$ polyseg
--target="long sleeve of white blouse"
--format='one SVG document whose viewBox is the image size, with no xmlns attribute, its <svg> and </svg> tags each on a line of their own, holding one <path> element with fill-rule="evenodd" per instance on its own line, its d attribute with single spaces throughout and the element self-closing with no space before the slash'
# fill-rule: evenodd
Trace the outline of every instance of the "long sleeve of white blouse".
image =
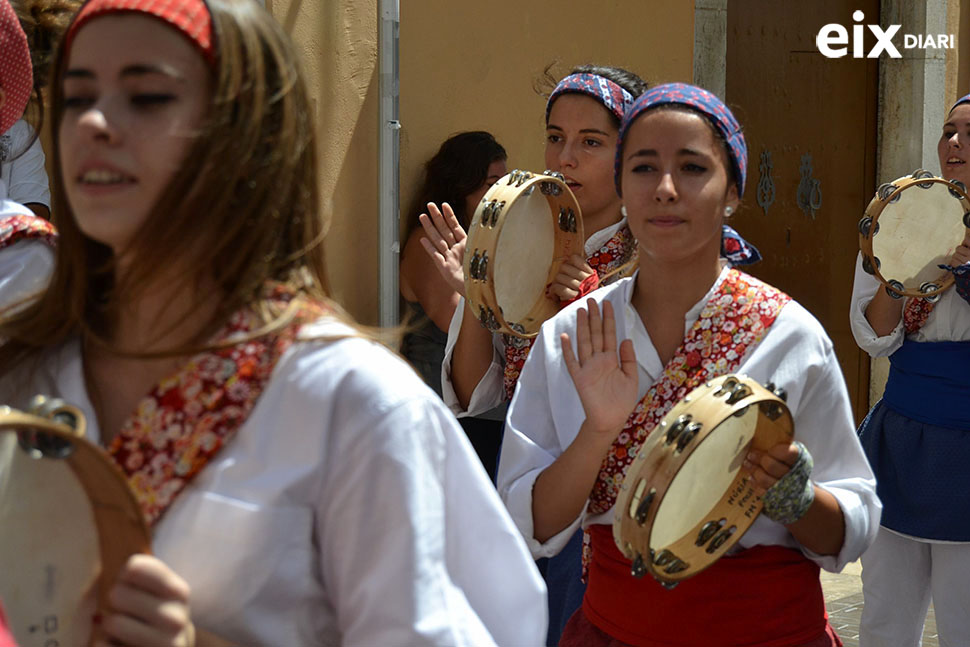
<svg viewBox="0 0 970 647">
<path fill-rule="evenodd" d="M 873 357 L 887 357 L 900 348 L 907 337 L 918 342 L 957 341 L 970 340 L 970 305 L 952 288 L 944 292 L 920 329 L 911 335 L 906 335 L 902 319 L 888 335 L 878 336 L 865 316 L 866 309 L 878 290 L 885 289 L 876 278 L 863 271 L 860 253 L 856 263 L 850 309 L 850 326 L 855 340 L 859 347 Z"/>
<path fill-rule="evenodd" d="M 786 389 L 795 424 L 795 437 L 806 445 L 814 458 L 813 481 L 837 498 L 845 519 L 845 540 L 838 556 L 818 556 L 799 545 L 785 527 L 761 516 L 741 540 L 740 545 L 775 544 L 796 548 L 828 571 L 836 571 L 857 558 L 874 539 L 882 509 L 875 492 L 875 480 L 856 437 L 846 387 L 831 343 L 816 320 L 796 302 L 787 304 L 762 342 L 744 357 L 738 370 L 764 383 L 770 381 Z M 577 304 L 564 310 L 543 327 L 522 372 L 516 394 L 510 406 L 498 478 L 499 492 L 535 557 L 558 554 L 578 525 L 612 524 L 613 510 L 593 516 L 584 510 L 571 525 L 542 544 L 535 539 L 532 515 L 532 491 L 536 478 L 573 442 L 586 415 L 561 357 L 558 338 L 563 331 L 573 336 Z M 632 338 L 637 353 L 640 398 L 653 385 L 663 368 L 638 316 L 629 304 L 633 279 L 627 279 L 593 294 L 599 303 L 609 298 L 617 315 L 618 336 Z M 710 292 L 686 315 L 685 332 L 694 324 Z"/>
<path fill-rule="evenodd" d="M 456 647 L 542 644 L 546 631 L 545 588 L 526 547 L 460 427 L 433 392 L 401 360 L 373 342 L 352 338 L 295 343 L 281 358 L 253 410 L 233 438 L 190 483 L 155 526 L 152 551 L 190 583 L 195 625 L 236 644 L 302 646 L 446 645 Z M 0 401 L 22 406 L 11 394 L 46 393 L 64 398 L 87 413 L 89 438 L 96 443 L 101 434 L 84 386 L 79 343 L 75 341 L 53 351 L 38 371 L 0 379 Z M 323 321 L 304 330 L 305 337 L 325 339 L 353 333 L 344 326 Z"/>
<path fill-rule="evenodd" d="M 490 365 L 473 392 L 467 408 L 463 408 L 454 389 L 452 378 L 452 361 L 465 310 L 465 298 L 460 298 L 449 327 L 444 357 L 441 370 L 442 398 L 448 408 L 458 417 L 476 416 L 495 408 L 505 401 L 504 383 L 505 347 L 502 335 L 492 333 L 492 359 Z"/>
</svg>

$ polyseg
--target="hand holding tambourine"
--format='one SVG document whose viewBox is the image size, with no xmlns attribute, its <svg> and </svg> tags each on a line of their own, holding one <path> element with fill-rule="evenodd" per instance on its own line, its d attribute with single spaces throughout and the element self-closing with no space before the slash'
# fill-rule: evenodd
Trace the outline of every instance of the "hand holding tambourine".
<svg viewBox="0 0 970 647">
<path fill-rule="evenodd" d="M 81 411 L 60 401 L 38 397 L 33 400 L 29 414 L 0 406 L 0 554 L 0 596 L 19 647 L 45 647 L 49 645 L 86 645 L 108 640 L 117 645 L 164 644 L 192 646 L 195 632 L 188 614 L 188 587 L 182 579 L 158 559 L 150 556 L 150 536 L 138 504 L 120 471 L 101 449 L 85 439 L 85 420 Z"/>
</svg>

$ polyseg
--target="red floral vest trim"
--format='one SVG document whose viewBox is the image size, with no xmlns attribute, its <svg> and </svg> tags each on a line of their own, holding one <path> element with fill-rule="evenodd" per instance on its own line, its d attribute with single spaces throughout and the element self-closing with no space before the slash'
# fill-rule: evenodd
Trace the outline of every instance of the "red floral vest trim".
<svg viewBox="0 0 970 647">
<path fill-rule="evenodd" d="M 51 223 L 37 216 L 24 214 L 0 217 L 0 250 L 10 246 L 22 240 L 35 239 L 54 247 L 58 233 Z"/>
<path fill-rule="evenodd" d="M 663 376 L 647 392 L 631 413 L 626 424 L 605 458 L 591 493 L 588 508 L 590 514 L 602 514 L 613 506 L 627 470 L 647 436 L 672 407 L 696 387 L 713 378 L 736 371 L 746 353 L 759 343 L 791 297 L 781 291 L 735 269 L 730 269 L 671 359 L 664 368 Z M 589 564 L 589 538 L 586 532 L 583 551 L 583 564 Z"/>
<path fill-rule="evenodd" d="M 908 298 L 904 308 L 903 315 L 904 328 L 906 334 L 912 334 L 921 329 L 938 301 L 931 302 L 922 298 Z"/>
<path fill-rule="evenodd" d="M 587 258 L 589 264 L 601 278 L 610 272 L 628 262 L 634 257 L 637 248 L 636 241 L 628 225 L 624 223 L 606 243 Z M 519 376 L 534 340 L 503 335 L 505 350 L 504 388 L 507 401 L 511 401 Z M 606 285 L 622 277 L 615 275 L 599 285 Z"/>
<path fill-rule="evenodd" d="M 125 474 L 149 525 L 155 524 L 183 489 L 234 436 L 254 407 L 281 356 L 296 340 L 301 325 L 318 318 L 327 311 L 320 303 L 304 303 L 290 324 L 276 332 L 230 346 L 200 353 L 194 356 L 175 374 L 161 381 L 138 405 L 108 449 L 108 453 Z M 245 309 L 236 313 L 214 340 L 214 345 L 248 334 L 259 328 L 262 322 L 251 310 Z M 282 310 L 294 298 L 281 285 L 272 285 L 267 299 Z"/>
</svg>

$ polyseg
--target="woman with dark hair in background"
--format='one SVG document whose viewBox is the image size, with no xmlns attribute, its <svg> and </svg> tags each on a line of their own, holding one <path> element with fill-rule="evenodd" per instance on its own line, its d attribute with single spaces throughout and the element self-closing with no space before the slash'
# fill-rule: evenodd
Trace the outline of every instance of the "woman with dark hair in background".
<svg viewBox="0 0 970 647">
<path fill-rule="evenodd" d="M 425 166 L 425 178 L 411 209 L 407 224 L 407 241 L 402 252 L 400 270 L 400 291 L 407 308 L 410 326 L 402 342 L 401 353 L 415 368 L 427 384 L 441 397 L 441 367 L 444 358 L 448 327 L 461 296 L 444 279 L 435 267 L 433 260 L 420 247 L 425 235 L 419 223 L 419 215 L 427 210 L 429 203 L 451 209 L 463 227 L 467 227 L 479 202 L 488 189 L 506 173 L 507 152 L 489 132 L 471 131 L 457 134 L 447 139 Z M 494 482 L 504 416 L 504 407 L 475 416 L 463 418 L 459 421 L 488 473 Z"/>
<path fill-rule="evenodd" d="M 483 131 L 458 133 L 446 140 L 425 166 L 425 179 L 409 212 L 406 231 L 407 239 L 401 255 L 400 290 L 416 327 L 405 336 L 401 352 L 415 367 L 428 385 L 441 395 L 441 368 L 448 327 L 461 296 L 441 276 L 430 257 L 422 250 L 420 241 L 425 235 L 419 223 L 419 215 L 427 210 L 428 203 L 448 204 L 465 229 L 481 197 L 506 171 L 507 153 L 491 134 Z"/>
</svg>

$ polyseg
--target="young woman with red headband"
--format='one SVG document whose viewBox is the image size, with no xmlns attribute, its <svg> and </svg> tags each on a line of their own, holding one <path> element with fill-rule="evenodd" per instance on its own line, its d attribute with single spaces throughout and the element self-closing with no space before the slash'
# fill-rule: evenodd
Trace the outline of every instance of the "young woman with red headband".
<svg viewBox="0 0 970 647">
<path fill-rule="evenodd" d="M 545 633 L 543 588 L 527 551 L 455 419 L 409 367 L 357 329 L 327 296 L 312 111 L 293 45 L 259 3 L 241 0 L 93 0 L 83 6 L 65 37 L 53 71 L 54 199 L 60 234 L 50 286 L 37 299 L 0 323 L 0 401 L 20 408 L 35 391 L 63 398 L 86 413 L 90 437 L 104 446 L 128 480 L 152 529 L 154 557 L 139 555 L 128 562 L 110 594 L 112 610 L 101 622 L 114 645 L 191 645 L 195 626 L 241 645 L 536 644 Z"/>
<path fill-rule="evenodd" d="M 584 603 L 565 628 L 560 645 L 583 647 L 635 645 L 654 647 L 833 647 L 841 644 L 827 621 L 818 568 L 836 571 L 859 556 L 875 535 L 879 512 L 874 479 L 854 433 L 848 397 L 831 341 L 811 314 L 780 291 L 729 266 L 720 254 L 724 218 L 738 207 L 745 183 L 747 151 L 741 128 L 725 104 L 704 89 L 680 83 L 655 87 L 643 94 L 626 113 L 618 137 L 615 181 L 639 248 L 639 272 L 591 294 L 587 302 L 570 305 L 542 326 L 510 404 L 497 488 L 536 557 L 556 554 L 580 526 L 589 534 L 583 557 L 589 573 Z M 786 389 L 798 442 L 746 453 L 744 465 L 765 497 L 765 510 L 731 552 L 712 566 L 668 591 L 652 579 L 631 577 L 631 563 L 615 546 L 612 525 L 619 488 L 634 458 L 670 408 L 696 387 L 725 373 L 741 373 Z"/>
</svg>

